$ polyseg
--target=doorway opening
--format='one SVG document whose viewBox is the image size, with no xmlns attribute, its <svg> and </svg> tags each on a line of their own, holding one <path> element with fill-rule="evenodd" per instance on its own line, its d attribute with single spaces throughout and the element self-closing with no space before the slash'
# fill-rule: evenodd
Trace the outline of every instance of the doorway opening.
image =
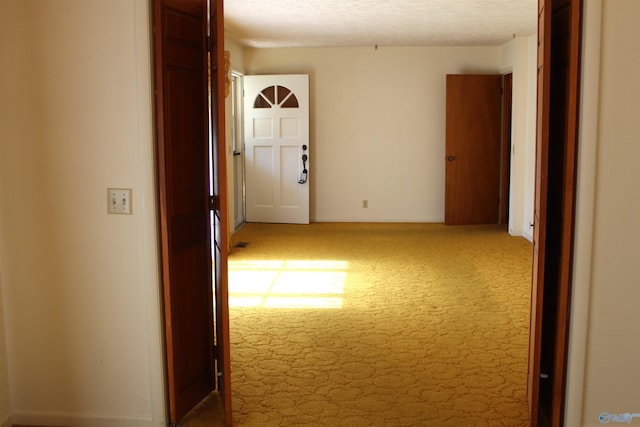
<svg viewBox="0 0 640 427">
<path fill-rule="evenodd" d="M 231 71 L 231 91 L 230 95 L 231 103 L 231 142 L 233 153 L 233 160 L 232 164 L 233 172 L 233 209 L 234 213 L 233 224 L 234 232 L 238 230 L 245 222 L 246 218 L 246 196 L 245 173 L 244 140 L 244 133 L 243 94 L 243 75 L 235 71 Z"/>
<path fill-rule="evenodd" d="M 509 221 L 509 208 L 511 163 L 510 158 L 511 154 L 512 132 L 512 88 L 513 74 L 509 73 L 502 76 L 502 121 L 501 140 L 500 181 L 500 201 L 499 224 L 507 225 Z"/>
</svg>

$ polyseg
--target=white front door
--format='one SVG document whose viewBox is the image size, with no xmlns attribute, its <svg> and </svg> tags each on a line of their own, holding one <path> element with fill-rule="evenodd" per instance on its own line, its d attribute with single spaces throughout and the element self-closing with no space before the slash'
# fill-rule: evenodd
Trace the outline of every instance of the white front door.
<svg viewBox="0 0 640 427">
<path fill-rule="evenodd" d="M 251 222 L 288 223 L 309 224 L 309 110 L 308 75 L 263 75 L 261 76 L 244 76 L 245 150 L 246 194 L 246 221 Z"/>
</svg>

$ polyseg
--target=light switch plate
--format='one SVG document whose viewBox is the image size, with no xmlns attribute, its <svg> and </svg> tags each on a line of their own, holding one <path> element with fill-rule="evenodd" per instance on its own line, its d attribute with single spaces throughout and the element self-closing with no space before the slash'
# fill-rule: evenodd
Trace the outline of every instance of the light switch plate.
<svg viewBox="0 0 640 427">
<path fill-rule="evenodd" d="M 107 191 L 108 213 L 111 214 L 132 214 L 132 189 L 128 188 L 108 188 Z"/>
</svg>

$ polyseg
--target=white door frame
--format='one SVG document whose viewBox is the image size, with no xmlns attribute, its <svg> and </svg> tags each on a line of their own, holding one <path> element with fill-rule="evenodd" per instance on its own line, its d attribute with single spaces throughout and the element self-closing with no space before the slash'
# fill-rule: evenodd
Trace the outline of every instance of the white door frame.
<svg viewBox="0 0 640 427">
<path fill-rule="evenodd" d="M 232 70 L 231 75 L 232 82 L 231 89 L 231 127 L 230 131 L 232 147 L 232 170 L 231 189 L 233 196 L 233 230 L 237 231 L 246 220 L 246 191 L 245 164 L 244 143 L 243 84 L 243 74 Z"/>
</svg>

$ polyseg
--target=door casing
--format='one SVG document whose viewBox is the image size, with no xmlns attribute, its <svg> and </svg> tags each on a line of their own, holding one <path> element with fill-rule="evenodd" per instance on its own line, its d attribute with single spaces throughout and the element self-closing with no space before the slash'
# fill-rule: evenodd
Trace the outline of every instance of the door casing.
<svg viewBox="0 0 640 427">
<path fill-rule="evenodd" d="M 502 76 L 502 125 L 501 130 L 500 189 L 500 203 L 499 224 L 508 224 L 509 218 L 510 175 L 511 169 L 512 120 L 512 89 L 513 73 L 508 73 Z"/>
<path fill-rule="evenodd" d="M 231 71 L 232 85 L 230 94 L 231 100 L 232 119 L 231 128 L 231 136 L 233 143 L 233 197 L 234 215 L 233 228 L 237 231 L 244 223 L 246 219 L 245 178 L 244 166 L 245 162 L 244 155 L 244 126 L 243 103 L 243 74 Z"/>
</svg>

